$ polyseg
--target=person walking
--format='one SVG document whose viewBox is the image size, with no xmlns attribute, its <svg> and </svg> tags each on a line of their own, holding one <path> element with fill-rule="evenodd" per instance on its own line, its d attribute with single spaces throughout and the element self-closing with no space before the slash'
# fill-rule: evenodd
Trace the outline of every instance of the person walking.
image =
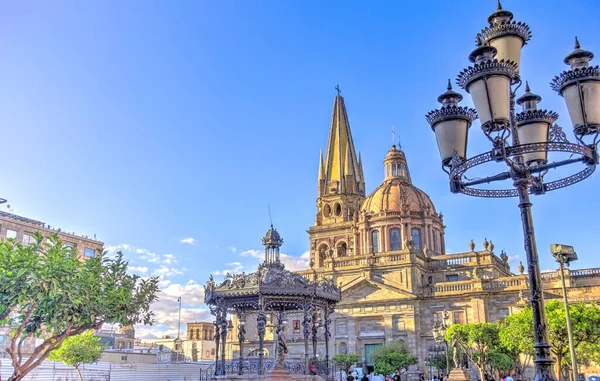
<svg viewBox="0 0 600 381">
<path fill-rule="evenodd" d="M 347 377 L 346 380 L 347 381 L 354 381 L 355 379 L 354 375 L 353 377 L 353 372 L 350 372 Z"/>
<path fill-rule="evenodd" d="M 399 369 L 397 369 L 396 368 L 395 373 L 393 377 L 393 381 L 401 381 L 401 379 Z"/>
</svg>

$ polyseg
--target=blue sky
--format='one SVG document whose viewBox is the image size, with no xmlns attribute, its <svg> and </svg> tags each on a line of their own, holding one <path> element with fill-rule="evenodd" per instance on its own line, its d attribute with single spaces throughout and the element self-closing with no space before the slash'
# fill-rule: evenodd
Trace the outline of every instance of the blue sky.
<svg viewBox="0 0 600 381">
<path fill-rule="evenodd" d="M 472 237 L 480 248 L 484 237 L 493 240 L 497 250 L 505 249 L 511 257 L 524 259 L 517 200 L 486 200 L 451 194 L 440 166 L 434 136 L 423 115 L 437 106 L 436 97 L 445 90 L 446 80 L 467 66 L 476 33 L 486 25 L 486 18 L 495 8 L 495 1 L 370 2 L 348 1 L 153 1 L 108 1 L 2 2 L 0 18 L 0 125 L 2 148 L 0 197 L 9 199 L 13 212 L 84 234 L 95 234 L 109 246 L 122 248 L 136 268 L 163 275 L 165 291 L 159 310 L 162 332 L 175 329 L 177 295 L 184 295 L 184 319 L 205 318 L 198 295 L 209 273 L 235 268 L 251 271 L 257 263 L 256 252 L 269 223 L 267 204 L 271 205 L 274 223 L 285 239 L 283 253 L 300 258 L 308 249 L 307 229 L 314 221 L 319 148 L 324 148 L 337 78 L 347 105 L 356 149 L 361 150 L 368 193 L 382 182 L 382 162 L 391 140 L 390 128 L 394 124 L 407 156 L 414 184 L 427 192 L 446 218 L 446 247 L 453 252 L 466 251 Z M 533 38 L 523 51 L 521 74 L 544 99 L 542 106 L 557 111 L 568 134 L 571 126 L 563 100 L 550 90 L 548 82 L 566 67 L 561 61 L 572 49 L 575 34 L 583 47 L 600 55 L 600 27 L 596 19 L 600 6 L 596 1 L 552 1 L 522 2 L 505 0 L 502 5 L 531 26 Z M 555 242 L 574 245 L 581 258 L 576 267 L 597 267 L 598 174 L 581 184 L 532 199 L 542 269 L 555 268 L 547 247 Z M 488 149 L 477 122 L 471 130 L 470 154 Z M 288 259 L 298 265 L 303 258 Z"/>
</svg>

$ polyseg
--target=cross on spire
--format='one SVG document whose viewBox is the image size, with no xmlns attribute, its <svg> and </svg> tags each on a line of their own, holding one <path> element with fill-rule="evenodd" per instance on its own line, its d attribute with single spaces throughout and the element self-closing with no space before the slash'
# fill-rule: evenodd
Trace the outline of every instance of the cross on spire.
<svg viewBox="0 0 600 381">
<path fill-rule="evenodd" d="M 395 130 L 393 124 L 392 126 L 392 131 L 391 129 L 392 135 L 392 145 L 395 145 Z"/>
<path fill-rule="evenodd" d="M 338 83 L 335 88 L 337 91 L 338 95 L 340 95 L 341 91 L 339 85 L 339 83 Z"/>
</svg>

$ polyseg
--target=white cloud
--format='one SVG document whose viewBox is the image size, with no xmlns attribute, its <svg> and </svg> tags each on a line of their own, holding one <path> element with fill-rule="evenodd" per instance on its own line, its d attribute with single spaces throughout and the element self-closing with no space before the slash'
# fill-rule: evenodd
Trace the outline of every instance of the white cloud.
<svg viewBox="0 0 600 381">
<path fill-rule="evenodd" d="M 197 241 L 195 238 L 189 237 L 190 238 L 185 238 L 180 240 L 181 243 L 190 244 L 192 245 L 198 242 Z"/>
<path fill-rule="evenodd" d="M 183 269 L 178 269 L 162 265 L 157 269 L 153 270 L 151 274 L 156 275 L 163 277 L 169 277 L 175 275 L 182 275 L 184 271 Z"/>
<path fill-rule="evenodd" d="M 510 256 L 509 257 L 508 261 L 511 262 L 517 262 L 520 258 L 521 257 L 517 254 L 518 255 Z"/>
<path fill-rule="evenodd" d="M 237 248 L 232 246 L 228 248 L 230 252 L 231 251 L 232 253 L 236 253 L 237 252 Z"/>
<path fill-rule="evenodd" d="M 145 274 L 148 272 L 148 267 L 144 266 L 131 266 L 130 265 L 129 270 L 133 272 L 137 272 Z"/>
<path fill-rule="evenodd" d="M 162 256 L 164 257 L 163 262 L 165 264 L 174 264 L 178 262 L 173 254 L 166 254 Z"/>
<path fill-rule="evenodd" d="M 159 299 L 151 308 L 155 315 L 155 322 L 153 326 L 136 325 L 136 337 L 144 339 L 160 338 L 166 335 L 177 336 L 177 329 L 179 314 L 179 303 L 177 300 L 180 296 L 182 302 L 181 315 L 181 335 L 185 337 L 187 331 L 186 326 L 187 322 L 205 321 L 212 322 L 213 318 L 208 309 L 204 304 L 204 287 L 193 280 L 189 280 L 186 284 L 172 284 L 167 281 L 161 286 L 161 290 L 158 295 Z"/>
<path fill-rule="evenodd" d="M 280 259 L 288 270 L 293 271 L 297 271 L 307 269 L 309 268 L 310 252 L 307 251 L 299 257 L 297 257 L 281 253 L 280 255 Z M 254 249 L 243 251 L 240 255 L 242 256 L 256 258 L 261 263 L 264 259 L 264 252 L 259 250 L 255 250 Z"/>
<path fill-rule="evenodd" d="M 244 269 L 244 266 L 239 262 L 233 262 L 231 263 L 224 264 L 230 268 L 222 270 L 216 270 L 213 274 L 218 276 L 220 275 L 233 274 L 237 274 L 241 273 Z"/>
</svg>

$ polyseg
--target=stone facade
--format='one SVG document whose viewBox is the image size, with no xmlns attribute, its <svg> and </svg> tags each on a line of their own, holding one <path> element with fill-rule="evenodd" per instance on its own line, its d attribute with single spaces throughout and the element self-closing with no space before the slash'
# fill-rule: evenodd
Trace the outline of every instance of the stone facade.
<svg viewBox="0 0 600 381">
<path fill-rule="evenodd" d="M 517 275 L 511 272 L 506 253 L 496 253 L 493 243 L 485 238 L 479 247 L 472 241 L 468 244 L 469 250 L 455 254 L 446 254 L 443 218 L 427 194 L 412 184 L 407 158 L 400 148 L 393 145 L 384 160 L 384 181 L 368 197 L 364 196 L 364 179 L 361 160 L 356 158 L 343 98 L 339 94 L 335 99 L 325 163 L 321 155 L 319 170 L 316 224 L 309 228 L 310 252 L 310 269 L 299 272 L 314 281 L 329 277 L 342 287 L 342 298 L 332 316 L 330 353 L 356 353 L 362 358 L 360 366 L 371 367 L 370 353 L 376 346 L 399 340 L 405 341 L 420 361 L 416 369 L 426 373 L 425 358 L 441 349 L 433 340 L 432 328 L 441 318 L 443 311 L 449 311 L 451 323 L 495 322 L 520 310 L 526 305 L 529 294 L 528 279 L 521 264 Z M 600 268 L 566 271 L 569 301 L 600 301 Z M 305 352 L 300 315 L 288 315 L 288 345 L 290 358 L 302 358 Z M 542 276 L 546 301 L 562 297 L 559 273 L 546 271 Z M 249 319 L 244 356 L 255 356 L 257 347 L 256 330 Z M 238 337 L 234 331 L 229 337 L 229 355 L 239 356 L 237 343 L 230 339 Z M 325 352 L 322 328 L 320 329 L 316 355 L 323 359 Z M 272 328 L 266 336 L 267 344 L 274 348 Z"/>
<path fill-rule="evenodd" d="M 86 236 L 81 236 L 74 233 L 68 233 L 55 228 L 45 223 L 10 213 L 0 211 L 0 240 L 13 238 L 18 242 L 26 243 L 33 242 L 33 233 L 40 232 L 45 238 L 56 232 L 65 244 L 74 246 L 81 258 L 89 257 L 97 255 L 98 251 L 103 249 L 104 243 L 98 240 L 94 237 L 93 239 Z"/>
</svg>

